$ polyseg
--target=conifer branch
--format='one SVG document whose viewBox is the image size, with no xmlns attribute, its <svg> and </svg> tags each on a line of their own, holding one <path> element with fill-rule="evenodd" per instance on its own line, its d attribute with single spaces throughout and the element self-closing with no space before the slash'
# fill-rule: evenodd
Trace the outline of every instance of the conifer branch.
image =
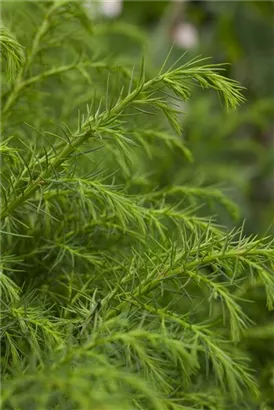
<svg viewBox="0 0 274 410">
<path fill-rule="evenodd" d="M 198 57 L 186 62 L 185 54 L 168 68 L 172 49 L 158 73 L 150 66 L 149 56 L 137 67 L 131 54 L 132 72 L 124 62 L 130 57 L 122 50 L 114 57 L 115 33 L 121 33 L 133 47 L 144 42 L 144 33 L 122 21 L 108 25 L 91 19 L 80 2 L 55 1 L 43 4 L 32 3 L 31 15 L 38 27 L 32 34 L 27 2 L 22 4 L 22 19 L 8 31 L 0 33 L 7 74 L 13 80 L 5 89 L 2 98 L 3 139 L 0 145 L 2 206 L 1 213 L 1 361 L 2 379 L 1 406 L 6 409 L 108 409 L 173 410 L 257 408 L 269 405 L 269 394 L 262 389 L 262 377 L 270 377 L 272 366 L 257 365 L 252 350 L 260 344 L 259 353 L 267 350 L 273 339 L 271 316 L 274 304 L 274 250 L 272 237 L 245 236 L 245 226 L 230 230 L 222 226 L 227 217 L 239 218 L 241 210 L 219 186 L 217 179 L 228 173 L 226 165 L 215 164 L 215 155 L 208 167 L 198 160 L 195 138 L 203 139 L 204 131 L 199 128 L 192 140 L 190 131 L 182 137 L 181 104 L 190 99 L 194 86 L 211 89 L 220 94 L 228 110 L 236 108 L 244 101 L 240 84 L 224 75 L 224 64 L 208 64 L 207 59 Z M 216 140 L 226 139 L 238 124 L 244 124 L 243 115 L 235 113 L 232 123 L 220 128 L 210 125 L 208 133 L 216 130 Z M 15 39 L 23 29 L 28 47 L 21 46 Z M 229 178 L 239 177 L 238 168 L 231 162 Z M 197 182 L 195 173 L 201 169 L 203 183 Z M 93 54 L 99 43 L 101 57 Z"/>
</svg>

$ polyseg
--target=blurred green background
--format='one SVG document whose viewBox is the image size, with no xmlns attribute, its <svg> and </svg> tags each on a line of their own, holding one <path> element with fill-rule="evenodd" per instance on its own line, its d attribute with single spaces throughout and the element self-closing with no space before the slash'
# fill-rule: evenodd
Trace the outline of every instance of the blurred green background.
<svg viewBox="0 0 274 410">
<path fill-rule="evenodd" d="M 151 59 L 151 64 L 157 67 L 163 62 L 173 43 L 174 47 L 170 62 L 175 61 L 182 53 L 187 52 L 186 59 L 199 55 L 212 57 L 212 62 L 228 62 L 227 74 L 247 88 L 244 92 L 247 101 L 238 111 L 230 114 L 225 113 L 214 93 L 200 91 L 183 107 L 184 115 L 182 119 L 184 130 L 182 137 L 187 140 L 196 160 L 195 166 L 183 167 L 174 159 L 174 164 L 177 183 L 182 183 L 194 177 L 206 184 L 219 184 L 228 188 L 230 196 L 241 206 L 243 219 L 247 219 L 246 226 L 247 232 L 265 232 L 272 223 L 274 215 L 274 123 L 274 3 L 270 1 L 148 1 L 113 1 L 103 3 L 99 7 L 103 19 L 107 19 L 117 27 L 117 42 L 112 36 L 110 40 L 114 52 L 120 53 L 127 50 L 127 55 L 135 56 L 139 49 L 136 40 L 136 51 L 131 42 L 129 48 L 126 38 L 121 35 L 124 23 L 133 23 L 138 30 L 132 30 L 132 37 L 138 37 L 142 31 L 147 39 L 146 50 Z M 218 215 L 223 223 L 231 225 L 226 215 Z M 162 172 L 168 174 L 163 164 Z"/>
</svg>

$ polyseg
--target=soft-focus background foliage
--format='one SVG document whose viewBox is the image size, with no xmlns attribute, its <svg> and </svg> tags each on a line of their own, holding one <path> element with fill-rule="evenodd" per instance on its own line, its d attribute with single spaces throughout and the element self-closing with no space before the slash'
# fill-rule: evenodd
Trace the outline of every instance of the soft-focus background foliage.
<svg viewBox="0 0 274 410">
<path fill-rule="evenodd" d="M 272 222 L 274 214 L 274 130 L 273 126 L 274 108 L 274 51 L 273 16 L 274 3 L 270 1 L 180 1 L 175 2 L 165 1 L 119 1 L 109 2 L 105 1 L 100 12 L 112 21 L 134 23 L 139 29 L 149 33 L 147 40 L 147 49 L 155 65 L 161 63 L 170 49 L 171 43 L 175 43 L 174 52 L 171 57 L 175 59 L 187 50 L 187 59 L 200 54 L 213 57 L 214 62 L 229 61 L 228 74 L 246 87 L 246 104 L 235 113 L 224 114 L 214 93 L 206 95 L 199 90 L 200 98 L 194 98 L 185 106 L 184 127 L 184 138 L 188 141 L 199 166 L 191 166 L 188 171 L 192 177 L 195 171 L 198 179 L 212 183 L 220 183 L 230 188 L 231 196 L 242 206 L 243 218 L 247 218 L 246 230 L 250 232 L 264 232 Z M 117 37 L 117 49 L 129 52 L 125 39 Z M 178 166 L 178 181 L 182 182 L 189 177 L 185 167 L 181 172 Z M 223 214 L 222 222 L 229 223 Z M 136 55 L 131 43 L 131 54 Z M 167 174 L 169 169 L 163 169 L 163 173 Z"/>
</svg>

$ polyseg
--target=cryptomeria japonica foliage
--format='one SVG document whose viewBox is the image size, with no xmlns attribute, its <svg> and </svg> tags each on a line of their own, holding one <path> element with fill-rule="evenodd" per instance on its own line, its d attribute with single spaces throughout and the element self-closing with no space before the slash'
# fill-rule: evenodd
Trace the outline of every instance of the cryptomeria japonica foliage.
<svg viewBox="0 0 274 410">
<path fill-rule="evenodd" d="M 196 160 L 183 138 L 181 104 L 191 98 L 193 86 L 216 91 L 229 111 L 244 101 L 241 85 L 225 76 L 224 66 L 201 57 L 189 60 L 185 54 L 174 64 L 169 64 L 170 54 L 156 72 L 147 62 L 144 51 L 139 61 L 126 50 L 122 53 L 112 53 L 112 38 L 117 32 L 129 42 L 142 41 L 143 34 L 131 27 L 92 21 L 81 2 L 56 1 L 43 3 L 21 2 L 3 5 L 1 36 L 2 69 L 1 214 L 1 332 L 2 408 L 6 410 L 59 409 L 163 409 L 270 409 L 271 367 L 258 366 L 245 341 L 260 336 L 272 341 L 271 311 L 274 303 L 274 250 L 271 238 L 245 237 L 243 226 L 229 231 L 214 220 L 215 206 L 221 206 L 236 219 L 239 212 L 237 206 L 218 188 L 197 183 L 175 184 L 174 157 L 182 170 Z M 258 292 L 263 300 L 264 321 L 252 313 Z M 205 216 L 200 209 L 203 204 L 209 204 L 212 214 Z M 162 169 L 170 169 L 170 175 L 163 174 Z"/>
</svg>

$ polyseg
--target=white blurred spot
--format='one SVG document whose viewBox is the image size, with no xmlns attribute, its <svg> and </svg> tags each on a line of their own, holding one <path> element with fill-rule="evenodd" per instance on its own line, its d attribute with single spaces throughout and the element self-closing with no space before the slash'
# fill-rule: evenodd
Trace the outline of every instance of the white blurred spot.
<svg viewBox="0 0 274 410">
<path fill-rule="evenodd" d="M 90 0 L 84 0 L 83 4 L 91 18 L 95 20 L 97 16 L 103 15 L 108 18 L 113 18 L 117 17 L 121 14 L 123 6 L 123 0 L 102 0 L 98 1 Z"/>
<path fill-rule="evenodd" d="M 114 18 L 120 15 L 122 11 L 123 1 L 124 0 L 106 0 L 108 1 L 103 0 L 102 2 L 101 0 L 101 10 L 103 15 L 110 18 Z"/>
<path fill-rule="evenodd" d="M 173 35 L 173 39 L 176 45 L 177 45 L 183 48 L 188 48 L 188 49 L 196 47 L 198 45 L 199 39 L 198 32 L 196 28 L 192 24 L 188 23 L 180 23 L 174 28 Z"/>
</svg>

